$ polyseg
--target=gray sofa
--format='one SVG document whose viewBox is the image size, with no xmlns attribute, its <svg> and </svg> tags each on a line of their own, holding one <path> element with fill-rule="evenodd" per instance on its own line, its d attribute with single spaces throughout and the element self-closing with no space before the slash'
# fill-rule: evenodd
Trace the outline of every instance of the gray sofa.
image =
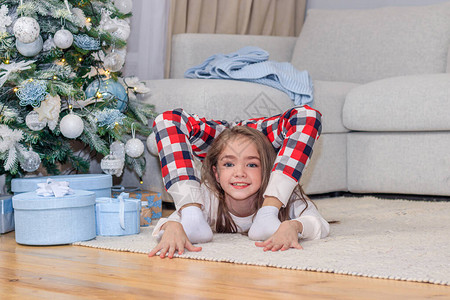
<svg viewBox="0 0 450 300">
<path fill-rule="evenodd" d="M 441 4 L 418 7 L 390 7 L 366 10 L 309 10 L 300 37 L 290 37 L 193 34 L 174 35 L 170 79 L 147 81 L 151 93 L 143 100 L 155 105 L 158 112 L 179 107 L 206 117 L 233 120 L 279 113 L 293 106 L 293 102 L 281 91 L 258 84 L 228 80 L 183 79 L 183 71 L 202 62 L 212 54 L 233 52 L 246 45 L 258 46 L 270 52 L 270 60 L 291 62 L 298 70 L 308 70 L 314 82 L 314 107 L 323 114 L 323 132 L 315 147 L 313 157 L 300 181 L 308 194 L 318 194 L 339 191 L 358 193 L 389 193 L 450 196 L 450 1 Z M 144 181 L 147 188 L 162 190 L 158 159 L 147 152 L 149 167 Z M 130 186 L 135 179 L 129 172 L 123 179 L 123 184 Z"/>
</svg>

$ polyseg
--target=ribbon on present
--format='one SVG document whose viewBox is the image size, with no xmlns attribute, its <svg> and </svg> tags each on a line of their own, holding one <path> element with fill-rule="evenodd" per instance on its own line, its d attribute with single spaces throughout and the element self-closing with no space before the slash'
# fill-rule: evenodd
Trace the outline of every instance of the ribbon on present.
<svg viewBox="0 0 450 300">
<path fill-rule="evenodd" d="M 146 205 L 150 208 L 154 207 L 155 208 L 161 208 L 162 206 L 162 202 L 161 200 L 157 201 L 154 200 L 155 196 L 153 195 L 149 197 L 148 198 L 148 205 Z"/>
<path fill-rule="evenodd" d="M 162 217 L 162 211 L 158 212 L 159 213 L 152 212 L 152 217 L 150 218 L 154 219 L 158 219 Z"/>
<path fill-rule="evenodd" d="M 37 184 L 38 188 L 36 190 L 36 194 L 40 196 L 44 196 L 47 197 L 51 196 L 58 197 L 62 197 L 69 194 L 69 195 L 74 193 L 73 191 L 69 186 L 69 182 L 65 181 L 54 181 L 53 179 L 49 178 L 48 178 L 46 182 L 47 183 L 39 183 Z"/>
<path fill-rule="evenodd" d="M 118 197 L 117 200 L 120 202 L 119 207 L 119 219 L 120 225 L 123 230 L 125 230 L 125 199 L 123 198 L 129 198 L 129 194 L 127 193 L 122 192 Z"/>
</svg>

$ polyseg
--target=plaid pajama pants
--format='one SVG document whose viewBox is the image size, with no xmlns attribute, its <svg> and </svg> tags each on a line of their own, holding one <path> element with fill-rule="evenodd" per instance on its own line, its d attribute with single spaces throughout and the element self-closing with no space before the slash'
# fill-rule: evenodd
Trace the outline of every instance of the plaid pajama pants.
<svg viewBox="0 0 450 300">
<path fill-rule="evenodd" d="M 163 180 L 167 191 L 175 182 L 189 180 L 200 182 L 200 178 L 195 174 L 193 158 L 195 156 L 201 160 L 204 159 L 212 142 L 224 129 L 236 126 L 248 126 L 264 133 L 278 152 L 271 172 L 278 170 L 298 182 L 307 163 L 312 155 L 314 142 L 318 139 L 321 132 L 321 113 L 305 105 L 294 107 L 281 114 L 266 118 L 257 118 L 231 123 L 226 121 L 210 120 L 191 114 L 186 113 L 183 109 L 177 109 L 165 112 L 157 116 L 153 124 L 161 165 Z"/>
</svg>

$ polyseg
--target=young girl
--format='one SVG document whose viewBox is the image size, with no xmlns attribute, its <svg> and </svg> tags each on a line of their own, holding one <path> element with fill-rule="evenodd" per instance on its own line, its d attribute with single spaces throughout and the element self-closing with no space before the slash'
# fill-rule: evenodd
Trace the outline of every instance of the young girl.
<svg viewBox="0 0 450 300">
<path fill-rule="evenodd" d="M 208 224 L 215 232 L 224 233 L 246 233 L 250 229 L 256 213 L 263 204 L 263 194 L 268 184 L 271 170 L 276 154 L 270 142 L 262 133 L 249 127 L 237 126 L 222 132 L 212 144 L 202 166 L 202 183 L 197 192 L 203 194 L 204 200 L 203 216 L 197 217 L 206 219 Z M 263 247 L 265 251 L 271 251 L 286 250 L 290 248 L 303 249 L 298 242 L 299 237 L 306 240 L 323 238 L 329 234 L 329 225 L 321 216 L 314 205 L 303 193 L 299 184 L 288 202 L 287 206 L 279 211 L 278 229 L 270 238 L 263 242 L 255 242 L 256 246 Z M 193 246 L 185 232 L 178 212 L 174 212 L 169 218 L 159 220 L 152 234 L 161 238 L 159 244 L 148 254 L 153 257 L 159 250 L 161 259 L 167 256 L 171 259 L 176 250 L 181 255 L 185 248 L 190 251 L 200 251 L 201 247 Z"/>
<path fill-rule="evenodd" d="M 275 233 L 279 225 L 278 212 L 281 207 L 286 207 L 288 201 L 299 181 L 304 169 L 312 154 L 313 146 L 321 131 L 321 116 L 319 112 L 305 105 L 294 107 L 283 113 L 275 116 L 257 118 L 231 123 L 226 121 L 210 120 L 189 114 L 180 108 L 160 114 L 155 120 L 153 125 L 161 164 L 161 171 L 166 189 L 173 199 L 177 210 L 180 214 L 183 227 L 187 236 L 192 243 L 204 243 L 212 240 L 213 233 L 206 220 L 202 218 L 204 203 L 203 194 L 198 192 L 200 188 L 200 177 L 194 167 L 194 156 L 200 160 L 204 159 L 214 139 L 225 129 L 237 126 L 246 126 L 256 129 L 264 134 L 277 152 L 277 156 L 271 171 L 269 181 L 263 195 L 263 206 L 257 213 L 248 234 L 249 238 L 253 240 L 266 240 Z"/>
</svg>

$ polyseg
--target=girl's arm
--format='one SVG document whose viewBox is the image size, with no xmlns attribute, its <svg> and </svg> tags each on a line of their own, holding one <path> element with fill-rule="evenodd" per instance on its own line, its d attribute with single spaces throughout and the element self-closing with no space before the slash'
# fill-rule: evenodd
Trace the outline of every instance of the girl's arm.
<svg viewBox="0 0 450 300">
<path fill-rule="evenodd" d="M 152 236 L 156 238 L 161 238 L 161 237 L 164 232 L 163 228 L 162 228 L 167 222 L 172 221 L 176 222 L 181 223 L 181 218 L 179 213 L 175 211 L 167 218 L 163 218 L 159 219 L 152 233 Z"/>
<path fill-rule="evenodd" d="M 290 248 L 302 249 L 301 245 L 298 243 L 299 238 L 307 240 L 319 239 L 328 236 L 329 232 L 329 224 L 320 214 L 315 206 L 311 201 L 307 200 L 308 204 L 307 209 L 303 201 L 295 201 L 290 208 L 290 214 L 291 220 L 287 220 L 281 223 L 276 232 L 268 239 L 263 242 L 256 242 L 255 245 L 259 247 L 263 247 L 263 251 L 271 251 L 286 250 Z"/>
<path fill-rule="evenodd" d="M 318 211 L 315 205 L 309 200 L 307 200 L 308 206 L 302 214 L 303 209 L 305 208 L 305 204 L 301 201 L 295 201 L 292 205 L 290 214 L 292 220 L 296 220 L 302 224 L 302 230 L 300 234 L 301 239 L 308 240 L 312 240 L 324 238 L 328 236 L 330 229 L 329 223 L 324 219 Z"/>
</svg>

